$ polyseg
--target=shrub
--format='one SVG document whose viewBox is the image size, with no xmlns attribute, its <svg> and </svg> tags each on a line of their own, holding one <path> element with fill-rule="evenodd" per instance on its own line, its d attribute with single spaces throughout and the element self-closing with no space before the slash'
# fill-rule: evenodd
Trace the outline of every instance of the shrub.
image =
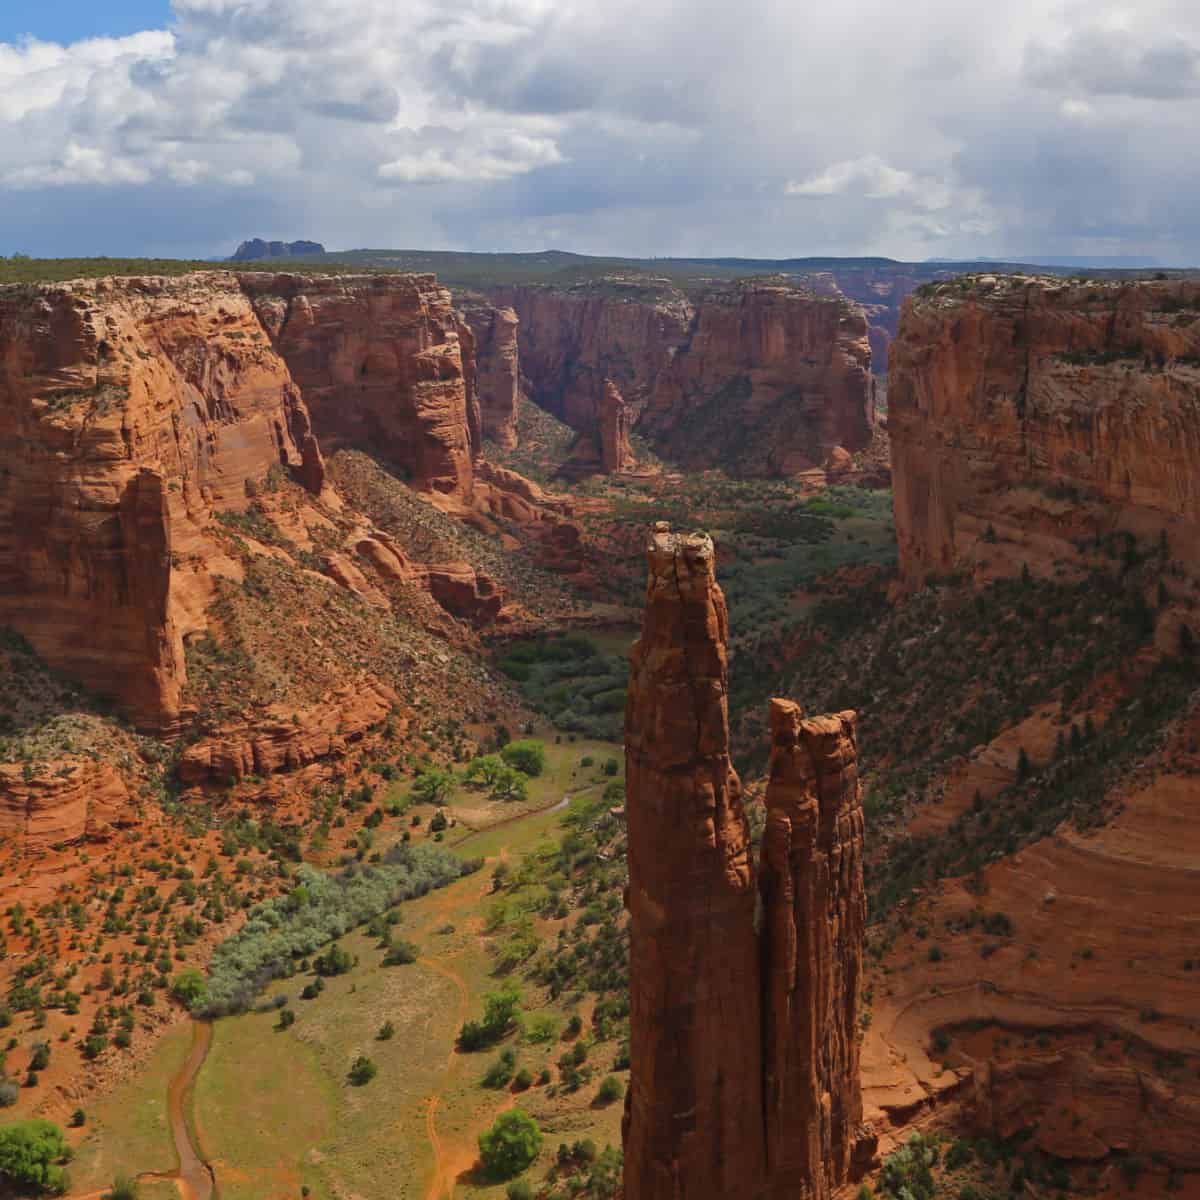
<svg viewBox="0 0 1200 1200">
<path fill-rule="evenodd" d="M 514 1089 L 521 1091 L 526 1090 L 533 1084 L 533 1077 L 530 1071 L 526 1068 L 522 1068 L 515 1076 L 513 1081 Z"/>
<path fill-rule="evenodd" d="M 596 1099 L 600 1104 L 609 1105 L 623 1096 L 624 1090 L 621 1081 L 614 1076 L 610 1075 L 603 1080 L 598 1091 Z"/>
<path fill-rule="evenodd" d="M 539 776 L 545 768 L 545 747 L 541 741 L 530 739 L 511 742 L 501 750 L 501 756 L 510 766 L 532 778 Z"/>
<path fill-rule="evenodd" d="M 468 1021 L 463 1025 L 458 1038 L 460 1048 L 466 1052 L 484 1048 L 497 1042 L 515 1027 L 520 1005 L 520 992 L 512 986 L 484 995 L 484 1015 L 480 1021 Z"/>
<path fill-rule="evenodd" d="M 518 1180 L 508 1184 L 505 1195 L 507 1200 L 534 1200 L 534 1192 L 532 1187 L 526 1180 Z"/>
<path fill-rule="evenodd" d="M 619 770 L 619 764 L 617 758 L 608 758 L 604 765 L 604 773 L 609 776 L 616 776 Z"/>
<path fill-rule="evenodd" d="M 70 1149 L 60 1128 L 49 1121 L 38 1119 L 17 1122 L 0 1129 L 0 1177 L 19 1190 L 64 1191 L 67 1185 L 66 1173 L 58 1164 L 69 1157 Z"/>
<path fill-rule="evenodd" d="M 499 1089 L 504 1087 L 513 1079 L 515 1062 L 515 1052 L 508 1047 L 489 1068 L 485 1074 L 482 1081 L 483 1086 L 492 1089 Z"/>
<path fill-rule="evenodd" d="M 105 1200 L 138 1200 L 141 1193 L 137 1180 L 127 1175 L 119 1175 L 114 1180 L 112 1187 L 106 1195 Z"/>
<path fill-rule="evenodd" d="M 288 1008 L 280 1010 L 277 1022 L 275 1028 L 280 1031 L 285 1030 L 293 1025 L 296 1019 L 294 1011 Z"/>
<path fill-rule="evenodd" d="M 325 953 L 314 958 L 313 963 L 313 968 L 318 976 L 329 977 L 340 975 L 349 971 L 353 965 L 353 960 L 349 952 L 335 942 L 328 949 Z"/>
<path fill-rule="evenodd" d="M 383 966 L 407 965 L 416 962 L 419 952 L 417 946 L 410 941 L 400 940 L 390 946 L 382 961 Z"/>
<path fill-rule="evenodd" d="M 500 1180 L 511 1179 L 530 1166 L 540 1152 L 543 1141 L 542 1133 L 533 1118 L 520 1109 L 512 1109 L 499 1115 L 491 1128 L 480 1135 L 478 1140 L 481 1160 L 484 1168 L 492 1178 Z"/>
<path fill-rule="evenodd" d="M 395 1028 L 392 1021 L 387 1020 L 380 1028 L 376 1035 L 376 1039 L 380 1041 L 385 1041 L 389 1040 L 394 1036 Z"/>
<path fill-rule="evenodd" d="M 198 970 L 188 969 L 177 975 L 171 983 L 171 993 L 191 1010 L 203 1003 L 207 993 L 207 986 L 204 978 Z"/>
<path fill-rule="evenodd" d="M 373 1080 L 378 1072 L 378 1067 L 374 1062 L 365 1056 L 359 1055 L 352 1064 L 348 1073 L 348 1080 L 354 1086 L 362 1086 Z"/>
</svg>

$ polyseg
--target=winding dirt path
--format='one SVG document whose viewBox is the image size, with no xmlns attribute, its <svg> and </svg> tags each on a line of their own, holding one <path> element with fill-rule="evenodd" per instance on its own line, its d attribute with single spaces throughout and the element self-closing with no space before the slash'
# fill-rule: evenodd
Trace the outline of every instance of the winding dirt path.
<svg viewBox="0 0 1200 1200">
<path fill-rule="evenodd" d="M 167 1108 L 172 1138 L 179 1167 L 170 1172 L 140 1172 L 137 1177 L 138 1182 L 171 1181 L 175 1183 L 182 1200 L 215 1200 L 217 1193 L 212 1170 L 193 1141 L 186 1117 L 187 1098 L 211 1047 L 213 1032 L 212 1022 L 192 1020 L 192 1044 L 188 1056 L 168 1083 Z M 85 1193 L 72 1193 L 65 1200 L 102 1200 L 112 1188 L 105 1188 Z"/>
</svg>

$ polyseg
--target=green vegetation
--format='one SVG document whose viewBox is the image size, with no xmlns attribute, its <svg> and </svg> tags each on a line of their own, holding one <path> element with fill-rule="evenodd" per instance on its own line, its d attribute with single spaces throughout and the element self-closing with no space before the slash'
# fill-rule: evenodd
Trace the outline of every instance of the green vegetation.
<svg viewBox="0 0 1200 1200">
<path fill-rule="evenodd" d="M 556 728 L 602 739 L 617 740 L 621 737 L 628 672 L 628 656 L 600 652 L 594 642 L 580 634 L 513 643 L 499 661 L 500 669 L 519 685 L 527 701 L 550 719 Z"/>
<path fill-rule="evenodd" d="M 537 1123 L 521 1109 L 514 1109 L 500 1114 L 490 1129 L 479 1135 L 479 1147 L 481 1162 L 491 1177 L 498 1180 L 510 1179 L 524 1170 L 534 1161 L 541 1149 L 543 1138 Z"/>
<path fill-rule="evenodd" d="M 429 846 L 395 846 L 378 866 L 348 867 L 335 876 L 302 865 L 295 874 L 299 884 L 289 893 L 252 908 L 245 926 L 214 951 L 206 992 L 195 1007 L 205 1016 L 218 1016 L 246 1009 L 268 980 L 290 975 L 296 962 L 331 940 L 398 903 L 450 883 L 464 874 L 464 864 L 448 850 Z"/>
<path fill-rule="evenodd" d="M 468 1021 L 463 1024 L 458 1037 L 458 1043 L 461 1049 L 468 1052 L 486 1048 L 496 1043 L 515 1029 L 519 1015 L 521 998 L 519 990 L 513 986 L 507 986 L 500 990 L 484 995 L 484 1012 L 481 1019 Z"/>
<path fill-rule="evenodd" d="M 535 778 L 541 774 L 545 765 L 545 747 L 540 741 L 529 739 L 510 742 L 501 749 L 501 757 L 512 768 L 531 778 Z"/>
<path fill-rule="evenodd" d="M 31 1119 L 0 1127 L 0 1177 L 11 1186 L 24 1191 L 56 1193 L 66 1190 L 68 1180 L 63 1165 L 72 1155 L 61 1128 L 46 1120 Z"/>
</svg>

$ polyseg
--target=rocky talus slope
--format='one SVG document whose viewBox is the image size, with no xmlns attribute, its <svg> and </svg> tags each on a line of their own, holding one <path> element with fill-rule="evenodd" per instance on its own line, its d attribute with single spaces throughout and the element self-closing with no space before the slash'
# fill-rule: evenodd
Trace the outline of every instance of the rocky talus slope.
<svg viewBox="0 0 1200 1200">
<path fill-rule="evenodd" d="M 637 417 L 636 427 L 662 455 L 692 469 L 720 465 L 737 474 L 786 476 L 823 471 L 832 454 L 864 450 L 873 434 L 874 398 L 866 320 L 858 306 L 842 298 L 769 282 L 716 286 L 690 294 L 663 279 L 658 283 L 613 278 L 567 288 L 529 285 L 489 289 L 493 302 L 510 307 L 518 314 L 521 367 L 531 399 L 584 433 L 596 435 L 600 429 L 608 383 L 614 383 Z"/>
<path fill-rule="evenodd" d="M 911 588 L 932 575 L 966 570 L 983 577 L 1022 569 L 1051 574 L 1057 562 L 1076 558 L 1080 545 L 1120 531 L 1145 542 L 1166 536 L 1173 554 L 1194 570 L 1200 566 L 1200 284 L 1193 281 L 1087 282 L 985 276 L 930 286 L 910 299 L 902 318 L 889 376 L 889 423 L 895 479 L 895 505 L 902 577 Z"/>
<path fill-rule="evenodd" d="M 727 618 L 724 598 L 715 580 L 713 543 L 704 535 L 676 535 L 660 527 L 648 546 L 649 577 L 642 634 L 633 651 L 626 717 L 632 1071 L 625 1118 L 625 1195 L 636 1199 L 828 1196 L 871 1156 L 872 1143 L 862 1129 L 857 1057 L 857 1012 L 865 907 L 862 870 L 862 815 L 857 777 L 853 713 L 806 721 L 796 705 L 777 700 L 773 710 L 774 739 L 762 877 L 757 880 L 739 779 L 730 762 L 727 702 Z M 760 933 L 754 910 L 762 903 Z"/>
</svg>

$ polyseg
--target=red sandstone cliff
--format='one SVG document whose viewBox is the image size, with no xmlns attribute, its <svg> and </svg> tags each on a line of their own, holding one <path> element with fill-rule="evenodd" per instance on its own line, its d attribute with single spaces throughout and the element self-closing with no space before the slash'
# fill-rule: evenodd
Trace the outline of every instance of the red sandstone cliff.
<svg viewBox="0 0 1200 1200">
<path fill-rule="evenodd" d="M 873 1149 L 861 1130 L 862 1106 L 858 1075 L 858 1006 L 866 909 L 862 869 L 863 830 L 853 712 L 805 720 L 796 704 L 776 700 L 772 707 L 773 746 L 761 883 L 762 933 L 756 932 L 754 869 L 739 782 L 729 760 L 725 602 L 715 579 L 713 542 L 705 535 L 677 535 L 660 526 L 648 546 L 649 576 L 642 636 L 634 647 L 626 713 L 626 764 L 631 962 L 631 1076 L 625 1116 L 625 1195 L 632 1200 L 754 1200 L 830 1196 Z"/>
<path fill-rule="evenodd" d="M 216 510 L 241 510 L 272 468 L 293 467 L 314 491 L 322 486 L 323 470 L 301 397 L 232 275 L 217 272 L 175 279 L 104 280 L 0 290 L 0 541 L 0 622 L 17 628 L 52 666 L 119 701 L 144 727 L 169 726 L 177 716 L 184 676 L 183 637 L 203 624 L 212 575 L 233 569 L 204 531 Z"/>
<path fill-rule="evenodd" d="M 406 473 L 416 487 L 469 496 L 473 483 L 472 461 L 480 445 L 480 415 L 475 389 L 475 337 L 452 305 L 449 291 L 431 275 L 311 276 L 246 273 L 239 278 L 272 341 L 305 396 L 317 435 L 325 451 L 346 447 L 364 449 Z"/>
<path fill-rule="evenodd" d="M 782 1199 L 805 1195 L 824 1197 L 849 1178 L 860 1148 L 862 1115 L 857 1014 L 866 913 L 863 873 L 863 816 L 857 770 L 855 715 L 851 712 L 805 719 L 798 704 L 778 698 L 771 703 L 772 752 L 766 797 L 767 815 L 762 847 L 760 884 L 763 902 L 766 1137 L 772 1196 Z"/>
<path fill-rule="evenodd" d="M 628 406 L 616 385 L 611 381 L 607 381 L 599 415 L 601 463 L 602 469 L 606 474 L 616 474 L 629 470 L 633 463 L 633 455 L 629 440 L 630 415 Z"/>
<path fill-rule="evenodd" d="M 460 308 L 474 336 L 482 435 L 504 448 L 513 448 L 518 444 L 517 422 L 518 404 L 521 394 L 518 343 L 518 316 L 512 308 L 471 301 L 460 302 Z"/>
<path fill-rule="evenodd" d="M 1120 529 L 1150 540 L 1166 533 L 1174 556 L 1200 568 L 1200 285 L 1193 281 L 1070 284 L 1061 280 L 984 276 L 965 282 L 934 285 L 908 300 L 893 349 L 889 380 L 889 421 L 895 482 L 895 511 L 903 580 L 916 587 L 929 575 L 965 569 L 982 576 L 1029 569 L 1046 572 L 1076 556 L 1075 542 Z"/>
<path fill-rule="evenodd" d="M 717 286 L 690 297 L 668 282 L 606 279 L 567 289 L 531 286 L 492 289 L 494 300 L 512 306 L 519 315 L 521 365 L 535 401 L 585 433 L 595 435 L 600 429 L 607 383 L 614 383 L 639 416 L 638 427 L 664 455 L 690 467 L 724 466 L 745 475 L 788 475 L 822 468 L 835 448 L 857 452 L 869 443 L 873 427 L 873 388 L 866 321 L 857 305 L 807 289 L 764 283 Z"/>
<path fill-rule="evenodd" d="M 725 601 L 715 579 L 713 542 L 706 536 L 656 532 L 648 547 L 649 574 L 642 636 L 634 646 L 626 715 L 626 768 L 631 956 L 631 1074 L 625 1129 L 625 1193 L 632 1200 L 759 1196 L 763 1179 L 760 1001 L 758 990 L 758 951 L 753 927 L 756 896 L 748 830 L 738 777 L 729 760 Z"/>
</svg>

